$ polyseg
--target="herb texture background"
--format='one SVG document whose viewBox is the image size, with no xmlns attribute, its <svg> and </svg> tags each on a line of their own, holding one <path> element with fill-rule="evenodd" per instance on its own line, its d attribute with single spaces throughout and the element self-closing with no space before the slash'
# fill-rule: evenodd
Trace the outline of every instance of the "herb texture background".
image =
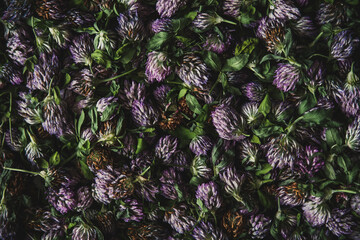
<svg viewBox="0 0 360 240">
<path fill-rule="evenodd" d="M 360 239 L 360 61 L 360 4 L 357 0 L 69 0 L 2 0 L 0 4 L 0 219 L 0 240 L 41 240 L 207 240 L 270 239 L 305 240 Z"/>
</svg>

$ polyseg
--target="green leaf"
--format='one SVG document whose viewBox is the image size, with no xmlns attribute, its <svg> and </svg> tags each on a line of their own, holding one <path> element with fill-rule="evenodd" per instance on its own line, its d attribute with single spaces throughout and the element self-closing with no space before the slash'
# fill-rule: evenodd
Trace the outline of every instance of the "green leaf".
<svg viewBox="0 0 360 240">
<path fill-rule="evenodd" d="M 326 131 L 326 141 L 328 145 L 329 146 L 331 147 L 336 144 L 340 146 L 343 144 L 343 139 L 342 139 L 340 131 L 339 132 L 338 128 L 328 128 Z"/>
<path fill-rule="evenodd" d="M 271 60 L 280 60 L 284 59 L 283 57 L 272 54 L 268 54 L 266 55 L 261 59 L 260 64 L 262 64 L 264 62 Z"/>
<path fill-rule="evenodd" d="M 200 104 L 196 98 L 192 95 L 191 94 L 187 94 L 186 97 L 186 101 L 188 106 L 194 113 L 201 114 L 203 113 L 203 110 Z"/>
<path fill-rule="evenodd" d="M 49 168 L 49 164 L 46 160 L 41 158 L 42 159 L 37 159 L 36 161 L 40 168 L 44 169 L 48 169 Z"/>
<path fill-rule="evenodd" d="M 113 114 L 117 108 L 118 106 L 118 104 L 117 103 L 113 103 L 111 104 L 105 108 L 105 109 L 102 113 L 100 119 L 103 123 L 104 122 L 110 119 L 110 118 Z"/>
<path fill-rule="evenodd" d="M 324 169 L 325 174 L 329 179 L 334 180 L 336 179 L 336 175 L 335 171 L 333 167 L 330 163 L 326 163 Z"/>
<path fill-rule="evenodd" d="M 261 127 L 258 129 L 253 129 L 254 134 L 260 138 L 265 138 L 270 136 L 274 134 L 280 133 L 284 131 L 282 127 L 280 126 L 268 126 L 266 127 Z"/>
<path fill-rule="evenodd" d="M 270 99 L 269 94 L 266 94 L 266 95 L 263 100 L 259 106 L 258 111 L 259 112 L 263 114 L 265 116 L 270 112 L 271 108 L 271 103 Z"/>
<path fill-rule="evenodd" d="M 85 118 L 85 114 L 83 110 L 82 111 L 79 118 L 77 126 L 77 130 L 79 135 L 82 135 L 80 134 L 81 132 L 81 128 Z"/>
<path fill-rule="evenodd" d="M 117 124 L 115 134 L 118 135 L 119 135 L 122 128 L 124 119 L 124 115 L 122 114 L 119 118 L 117 122 Z"/>
<path fill-rule="evenodd" d="M 125 65 L 129 63 L 133 58 L 136 52 L 136 48 L 133 47 L 133 48 L 126 49 L 128 50 L 123 54 L 122 54 L 120 58 L 119 58 L 121 63 L 123 63 Z"/>
<path fill-rule="evenodd" d="M 49 162 L 51 166 L 57 166 L 60 162 L 60 156 L 58 152 L 57 151 L 50 157 Z"/>
<path fill-rule="evenodd" d="M 267 163 L 262 165 L 262 169 L 257 171 L 256 172 L 255 174 L 257 175 L 255 176 L 264 175 L 271 171 L 272 170 L 272 166 L 269 164 Z"/>
<path fill-rule="evenodd" d="M 67 73 L 65 75 L 65 81 L 64 85 L 65 85 L 69 84 L 71 80 L 71 76 Z"/>
<path fill-rule="evenodd" d="M 248 62 L 249 56 L 248 54 L 241 54 L 239 55 L 226 60 L 226 62 L 222 70 L 223 71 L 238 71 L 242 69 L 242 68 L 246 66 L 247 62 Z"/>
<path fill-rule="evenodd" d="M 212 162 L 214 165 L 216 161 L 217 161 L 221 154 L 221 147 L 223 143 L 223 140 L 221 139 L 219 139 L 217 143 L 215 145 L 212 150 L 211 157 Z"/>
<path fill-rule="evenodd" d="M 300 103 L 298 111 L 300 115 L 307 111 L 316 106 L 317 102 L 317 101 L 314 95 L 309 93 L 310 94 L 307 94 L 304 100 Z"/>
<path fill-rule="evenodd" d="M 349 184 L 351 184 L 356 176 L 358 175 L 359 171 L 359 167 L 358 165 L 354 165 L 356 166 L 352 167 L 348 175 L 347 176 L 347 180 Z"/>
<path fill-rule="evenodd" d="M 178 100 L 185 96 L 188 90 L 189 89 L 184 88 L 182 89 L 181 89 L 178 95 Z"/>
<path fill-rule="evenodd" d="M 271 207 L 271 203 L 267 198 L 264 193 L 262 193 L 258 188 L 257 192 L 260 202 L 262 205 L 262 206 L 266 208 L 270 208 Z"/>
<path fill-rule="evenodd" d="M 198 135 L 194 132 L 182 126 L 181 126 L 177 128 L 171 133 L 180 139 L 184 139 L 191 140 L 197 136 Z"/>
<path fill-rule="evenodd" d="M 172 26 L 174 32 L 177 32 L 181 30 L 185 27 L 191 23 L 191 19 L 187 18 L 179 18 L 177 19 L 173 19 L 172 22 L 171 26 Z"/>
<path fill-rule="evenodd" d="M 286 32 L 285 36 L 285 40 L 284 42 L 285 46 L 284 50 L 285 56 L 288 56 L 290 51 L 293 44 L 293 42 L 292 33 L 290 29 L 289 28 Z"/>
<path fill-rule="evenodd" d="M 144 142 L 142 138 L 138 138 L 137 141 L 137 146 L 135 154 L 139 154 L 145 147 Z"/>
<path fill-rule="evenodd" d="M 178 195 L 178 201 L 182 201 L 183 197 L 183 194 L 179 187 L 179 185 L 175 183 L 174 187 Z"/>
<path fill-rule="evenodd" d="M 94 177 L 93 173 L 91 172 L 87 165 L 84 161 L 79 161 L 80 163 L 81 171 L 84 177 L 89 180 L 93 179 Z"/>
<path fill-rule="evenodd" d="M 194 176 L 190 179 L 190 182 L 189 182 L 191 185 L 198 186 L 200 183 L 201 185 L 202 179 Z"/>
<path fill-rule="evenodd" d="M 91 128 L 93 133 L 95 134 L 98 129 L 98 119 L 96 107 L 94 107 L 90 109 L 88 113 L 91 120 Z"/>
<path fill-rule="evenodd" d="M 205 63 L 214 70 L 216 71 L 220 71 L 221 69 L 221 61 L 217 54 L 213 52 L 209 51 L 208 50 L 205 54 L 204 59 Z"/>
<path fill-rule="evenodd" d="M 343 157 L 342 156 L 338 156 L 337 160 L 337 164 L 340 166 L 338 167 L 341 167 L 347 175 L 348 172 L 348 168 Z"/>
<path fill-rule="evenodd" d="M 235 52 L 235 56 L 236 56 L 243 53 L 250 54 L 252 53 L 259 41 L 257 38 L 250 38 L 246 40 L 240 45 L 236 46 Z"/>
<path fill-rule="evenodd" d="M 165 42 L 169 40 L 171 36 L 169 33 L 165 32 L 159 32 L 152 37 L 148 43 L 147 48 L 150 50 L 159 50 Z"/>
<path fill-rule="evenodd" d="M 331 118 L 332 112 L 331 110 L 323 109 L 318 109 L 305 113 L 303 116 L 303 121 L 308 122 L 314 123 L 319 125 L 321 124 L 326 120 L 332 119 Z"/>
<path fill-rule="evenodd" d="M 261 144 L 261 142 L 259 138 L 255 135 L 254 134 L 251 140 L 251 143 L 260 144 Z"/>
</svg>

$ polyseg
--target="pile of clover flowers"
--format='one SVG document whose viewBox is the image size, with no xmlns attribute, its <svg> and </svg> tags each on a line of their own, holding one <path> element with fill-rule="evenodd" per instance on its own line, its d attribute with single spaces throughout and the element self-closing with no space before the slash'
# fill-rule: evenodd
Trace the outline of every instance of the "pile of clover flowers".
<svg viewBox="0 0 360 240">
<path fill-rule="evenodd" d="M 1 26 L 0 57 L 0 239 L 83 240 L 107 239 L 156 240 L 194 239 L 199 240 L 272 239 L 300 240 L 360 239 L 360 84 L 359 73 L 360 9 L 358 0 L 150 0 L 4 0 L 0 5 Z"/>
</svg>

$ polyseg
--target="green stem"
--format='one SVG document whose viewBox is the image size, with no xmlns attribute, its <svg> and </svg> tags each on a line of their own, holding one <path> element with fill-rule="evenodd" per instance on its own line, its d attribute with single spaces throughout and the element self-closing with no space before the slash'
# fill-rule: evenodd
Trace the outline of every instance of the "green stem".
<svg viewBox="0 0 360 240">
<path fill-rule="evenodd" d="M 336 189 L 338 190 L 333 190 L 331 191 L 332 195 L 334 193 L 346 193 L 353 194 L 357 194 L 357 192 L 355 191 L 344 189 Z"/>
<path fill-rule="evenodd" d="M 107 79 L 102 79 L 104 80 L 97 81 L 97 84 L 111 81 L 119 78 L 129 74 L 135 71 L 136 69 L 137 71 L 136 67 L 135 69 L 133 69 L 121 74 Z"/>
<path fill-rule="evenodd" d="M 233 22 L 228 20 L 222 19 L 222 22 L 228 23 L 233 25 L 237 25 L 237 23 Z"/>
<path fill-rule="evenodd" d="M 74 153 L 69 157 L 63 161 L 62 161 L 61 165 L 63 166 L 64 165 L 71 160 L 76 156 L 77 156 L 77 152 Z"/>
<path fill-rule="evenodd" d="M 329 57 L 321 54 L 314 54 L 310 56 L 309 59 L 316 56 L 322 57 L 327 59 L 328 61 Z"/>
<path fill-rule="evenodd" d="M 147 172 L 150 170 L 151 166 L 148 167 L 139 175 L 142 176 Z"/>
<path fill-rule="evenodd" d="M 40 173 L 26 170 L 22 169 L 11 168 L 7 167 L 4 167 L 2 168 L 7 170 L 20 172 L 27 173 L 35 175 L 40 175 Z"/>
<path fill-rule="evenodd" d="M 319 34 L 318 35 L 314 40 L 309 46 L 311 48 L 315 45 L 317 41 L 321 38 L 324 33 L 325 32 L 322 32 Z"/>
<path fill-rule="evenodd" d="M 12 94 L 13 93 L 9 92 L 10 96 L 9 105 L 9 111 L 10 115 L 9 120 L 9 126 L 10 138 L 11 142 L 13 142 L 12 133 L 12 128 L 11 119 L 12 103 Z"/>
<path fill-rule="evenodd" d="M 171 84 L 183 85 L 183 83 L 170 81 L 166 81 L 166 83 Z"/>
</svg>

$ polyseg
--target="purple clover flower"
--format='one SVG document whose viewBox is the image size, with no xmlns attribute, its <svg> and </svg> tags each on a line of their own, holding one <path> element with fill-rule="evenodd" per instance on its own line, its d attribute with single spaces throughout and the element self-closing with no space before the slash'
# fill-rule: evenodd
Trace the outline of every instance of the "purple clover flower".
<svg viewBox="0 0 360 240">
<path fill-rule="evenodd" d="M 168 136 L 161 137 L 155 147 L 155 156 L 161 159 L 165 162 L 168 162 L 169 160 L 177 149 L 178 144 L 178 140 L 177 138 L 170 135 L 166 135 Z"/>
<path fill-rule="evenodd" d="M 181 7 L 186 4 L 187 1 L 185 0 L 184 1 L 180 0 L 158 0 L 156 4 L 156 9 L 159 14 L 162 18 L 167 17 L 172 17 L 179 9 Z"/>
<path fill-rule="evenodd" d="M 88 27 L 93 25 L 96 19 L 95 18 L 93 14 L 82 11 L 79 10 L 74 8 L 75 9 L 70 9 L 66 14 L 66 24 L 73 25 L 80 27 Z"/>
<path fill-rule="evenodd" d="M 171 30 L 172 24 L 171 19 L 169 18 L 159 18 L 152 22 L 151 26 L 152 32 L 156 33 L 163 32 L 169 32 Z"/>
<path fill-rule="evenodd" d="M 220 38 L 217 34 L 209 34 L 206 39 L 205 43 L 203 44 L 203 48 L 209 51 L 216 52 L 214 53 L 220 54 L 224 53 L 227 49 L 230 44 L 230 42 L 229 40 L 225 42 L 222 40 Z"/>
<path fill-rule="evenodd" d="M 145 33 L 145 29 L 142 21 L 141 21 L 136 13 L 131 14 L 131 13 L 127 14 L 127 15 L 120 13 L 117 19 L 118 23 L 118 27 L 116 28 L 117 32 L 121 38 L 126 39 L 132 41 L 142 41 L 146 35 Z"/>
<path fill-rule="evenodd" d="M 335 35 L 335 36 L 332 43 L 330 48 L 331 56 L 336 59 L 340 61 L 341 61 L 345 60 L 351 56 L 355 49 L 358 45 L 359 41 L 359 39 L 355 38 L 353 38 L 352 34 L 350 31 L 344 30 Z"/>
<path fill-rule="evenodd" d="M 213 124 L 220 137 L 226 140 L 233 140 L 237 141 L 241 140 L 245 138 L 244 134 L 244 130 L 245 122 L 244 120 L 232 107 L 225 104 L 221 104 L 220 106 L 219 104 L 211 114 Z"/>
<path fill-rule="evenodd" d="M 234 197 L 237 201 L 242 202 L 242 199 L 240 195 L 241 189 L 243 184 L 245 180 L 245 175 L 241 175 L 240 177 L 235 168 L 236 167 L 227 167 L 224 171 L 219 174 L 221 181 L 224 182 L 225 186 L 225 191 Z"/>
<path fill-rule="evenodd" d="M 196 222 L 194 218 L 186 213 L 188 207 L 184 204 L 182 204 L 177 207 L 172 208 L 172 210 L 165 213 L 164 220 L 166 222 L 178 233 L 182 234 L 189 230 L 194 226 Z"/>
<path fill-rule="evenodd" d="M 160 179 L 159 179 L 162 184 L 161 185 L 160 190 L 163 196 L 169 199 L 173 200 L 177 200 L 178 198 L 178 193 L 175 187 L 175 183 L 180 189 L 182 182 L 182 178 L 181 180 L 179 173 L 178 175 L 174 168 L 170 168 L 165 170 L 164 170 Z"/>
<path fill-rule="evenodd" d="M 219 190 L 217 185 L 213 182 L 212 181 L 210 182 L 199 185 L 196 191 L 196 198 L 201 200 L 208 210 L 214 211 L 220 208 L 222 204 L 222 200 L 219 194 Z"/>
<path fill-rule="evenodd" d="M 198 88 L 204 89 L 207 83 L 208 83 L 209 75 L 209 71 L 205 63 L 198 57 L 194 55 L 190 54 L 184 56 L 182 63 L 180 67 L 177 72 L 178 75 L 181 80 L 186 84 L 190 86 L 200 87 Z"/>
<path fill-rule="evenodd" d="M 24 78 L 22 74 L 16 65 L 9 62 L 0 67 L 0 78 L 4 78 L 5 79 L 13 85 L 20 85 L 23 81 Z"/>
<path fill-rule="evenodd" d="M 323 25 L 329 23 L 333 24 L 337 26 L 338 26 L 346 22 L 348 19 L 346 12 L 345 6 L 343 3 L 339 2 L 334 4 L 330 3 L 322 3 L 320 4 L 319 9 L 317 13 L 316 18 L 319 24 L 319 25 Z"/>
<path fill-rule="evenodd" d="M 275 74 L 273 84 L 279 89 L 284 92 L 292 91 L 294 90 L 297 83 L 299 82 L 300 78 L 300 69 L 290 64 L 286 64 L 280 63 L 275 71 Z"/>
<path fill-rule="evenodd" d="M 78 72 L 77 72 L 70 83 L 68 88 L 74 92 L 78 94 L 88 98 L 92 97 L 92 96 L 94 92 L 93 88 L 94 88 L 93 84 L 93 80 L 94 76 L 91 73 L 89 69 L 85 68 Z"/>
<path fill-rule="evenodd" d="M 106 204 L 110 204 L 111 200 L 116 200 L 121 198 L 127 196 L 131 195 L 133 191 L 133 186 L 129 178 L 125 175 L 118 169 L 112 169 L 109 165 L 107 169 L 101 169 L 96 172 L 95 179 L 95 183 L 92 184 L 93 190 L 93 196 L 96 201 Z"/>
<path fill-rule="evenodd" d="M 308 174 L 309 176 L 313 176 L 314 174 L 322 169 L 324 165 L 324 161 L 322 157 L 317 154 L 321 153 L 321 151 L 316 147 L 312 146 L 306 146 L 304 155 L 305 155 L 303 160 L 299 162 L 300 168 L 302 172 Z"/>
<path fill-rule="evenodd" d="M 226 235 L 223 231 L 219 229 L 210 222 L 208 220 L 207 222 L 201 221 L 194 229 L 192 235 L 193 236 L 195 240 L 228 240 L 228 238 Z"/>
<path fill-rule="evenodd" d="M 252 215 L 249 220 L 250 227 L 249 230 L 249 235 L 254 239 L 264 239 L 267 235 L 270 229 L 271 221 L 272 223 L 271 219 L 267 217 L 263 214 L 259 214 L 257 215 Z"/>
<path fill-rule="evenodd" d="M 143 207 L 142 209 L 142 204 L 137 201 L 139 200 L 129 198 L 124 200 L 125 205 L 120 205 L 119 208 L 120 211 L 128 213 L 125 215 L 127 216 L 122 217 L 122 220 L 126 222 L 131 222 L 136 221 L 134 222 L 139 222 L 144 218 Z"/>
<path fill-rule="evenodd" d="M 353 229 L 356 225 L 352 216 L 349 212 L 349 210 L 343 210 L 336 208 L 337 209 L 333 209 L 328 220 L 326 224 L 327 228 L 335 235 L 338 237 L 351 234 L 353 231 Z"/>
<path fill-rule="evenodd" d="M 244 95 L 251 101 L 257 102 L 261 102 L 263 99 L 265 95 L 265 90 L 262 84 L 257 82 L 251 82 L 247 84 L 246 84 L 243 88 Z"/>
<path fill-rule="evenodd" d="M 217 24 L 221 23 L 223 19 L 219 16 L 217 14 L 211 13 L 199 13 L 193 21 L 192 24 L 194 27 L 195 28 L 201 31 L 204 31 L 209 30 L 209 29 Z"/>
<path fill-rule="evenodd" d="M 178 150 L 172 155 L 171 160 L 171 164 L 168 165 L 174 164 L 176 170 L 182 172 L 186 169 L 184 167 L 188 166 L 188 157 L 187 153 L 181 150 Z"/>
<path fill-rule="evenodd" d="M 213 173 L 212 169 L 207 166 L 206 161 L 206 157 L 202 156 L 196 156 L 193 160 L 190 169 L 193 175 L 194 176 L 201 177 L 206 179 L 210 179 L 213 175 Z"/>
<path fill-rule="evenodd" d="M 350 205 L 352 209 L 356 214 L 360 215 L 360 195 L 358 194 L 355 195 L 351 198 Z"/>
<path fill-rule="evenodd" d="M 91 189 L 87 186 L 83 186 L 77 189 L 77 199 L 76 210 L 78 211 L 82 211 L 88 208 L 92 205 L 93 201 L 93 198 L 91 193 Z"/>
<path fill-rule="evenodd" d="M 326 74 L 326 69 L 323 62 L 318 60 L 315 60 L 312 64 L 308 71 L 307 72 L 308 77 L 309 75 L 310 81 L 310 86 L 315 87 L 323 84 Z"/>
<path fill-rule="evenodd" d="M 149 127 L 155 124 L 158 120 L 159 116 L 159 112 L 150 104 L 144 100 L 134 100 L 132 105 L 132 109 L 131 111 L 133 119 L 137 125 L 145 127 Z"/>
<path fill-rule="evenodd" d="M 118 98 L 111 96 L 109 97 L 104 97 L 98 100 L 96 104 L 97 112 L 102 113 L 106 110 L 106 108 L 113 104 L 117 104 L 116 103 L 118 100 Z"/>
<path fill-rule="evenodd" d="M 210 150 L 212 149 L 213 145 L 213 143 L 210 137 L 206 136 L 198 136 L 191 140 L 189 147 L 192 152 L 196 155 L 198 156 L 203 155 L 207 155 Z"/>
<path fill-rule="evenodd" d="M 20 29 L 15 31 L 14 31 L 10 37 L 7 41 L 7 51 L 9 58 L 13 60 L 15 64 L 16 64 L 20 66 L 24 66 L 25 62 L 26 62 L 27 58 L 31 56 L 34 50 L 30 40 L 31 38 L 25 29 Z"/>
<path fill-rule="evenodd" d="M 300 18 L 301 14 L 298 8 L 295 7 L 292 2 L 283 0 L 277 0 L 273 1 L 274 4 L 272 13 L 270 13 L 270 18 L 272 18 L 277 19 L 282 21 L 293 20 Z"/>
<path fill-rule="evenodd" d="M 301 150 L 300 146 L 295 140 L 284 135 L 281 135 L 277 137 L 270 140 L 270 141 L 267 145 L 269 146 L 266 155 L 268 161 L 271 165 L 274 168 L 278 168 L 282 169 L 288 166 L 292 169 L 293 169 L 294 165 L 296 162 L 297 157 L 298 157 Z"/>
<path fill-rule="evenodd" d="M 292 184 L 284 186 L 280 186 L 277 190 L 277 195 L 280 199 L 280 203 L 283 205 L 292 206 L 290 207 L 300 206 L 304 203 L 307 196 L 307 194 L 296 182 L 292 183 Z"/>
<path fill-rule="evenodd" d="M 232 17 L 236 18 L 240 17 L 241 11 L 240 13 L 240 8 L 243 3 L 243 1 L 241 0 L 225 0 L 222 8 L 224 12 L 224 14 Z"/>
<path fill-rule="evenodd" d="M 154 182 L 150 181 L 146 180 L 148 181 L 143 182 L 136 190 L 139 195 L 147 201 L 152 202 L 156 202 L 156 194 L 160 193 L 159 192 L 159 188 Z"/>
<path fill-rule="evenodd" d="M 43 108 L 44 116 L 44 121 L 42 124 L 42 128 L 50 134 L 59 137 L 63 136 L 65 134 L 70 133 L 72 132 L 71 127 L 71 126 L 67 120 L 66 106 L 64 102 L 59 103 L 58 105 L 53 97 L 46 97 L 48 98 L 44 100 L 45 104 Z"/>
<path fill-rule="evenodd" d="M 124 82 L 124 86 L 120 91 L 120 97 L 122 101 L 122 103 L 127 109 L 131 109 L 132 105 L 134 100 L 137 100 L 142 101 L 145 97 L 145 85 L 142 83 L 138 83 L 134 81 L 130 81 L 126 80 Z"/>
<path fill-rule="evenodd" d="M 167 76 L 171 74 L 172 71 L 170 66 L 167 66 L 167 62 L 169 61 L 167 58 L 166 54 L 162 52 L 153 51 L 153 52 L 148 53 L 148 58 L 146 63 L 146 67 L 145 74 L 147 78 L 146 77 L 146 82 L 151 83 L 156 82 L 154 81 L 161 82 L 167 77 Z"/>
<path fill-rule="evenodd" d="M 69 49 L 72 55 L 72 59 L 73 59 L 75 63 L 82 63 L 90 66 L 92 61 L 91 56 L 94 50 L 94 48 L 92 40 L 89 34 L 88 33 L 84 33 L 74 38 L 71 45 L 70 45 Z"/>
<path fill-rule="evenodd" d="M 308 200 L 302 205 L 303 215 L 309 223 L 313 226 L 319 226 L 323 225 L 327 222 L 330 217 L 330 212 L 327 206 L 320 197 L 318 197 L 312 196 L 308 198 Z"/>
<path fill-rule="evenodd" d="M 170 92 L 171 88 L 170 86 L 164 84 L 159 86 L 153 91 L 153 95 L 155 99 L 160 105 L 165 106 L 166 106 L 167 100 L 167 94 Z"/>
<path fill-rule="evenodd" d="M 360 117 L 357 117 L 348 127 L 347 132 L 346 130 L 345 144 L 351 149 L 355 151 L 360 152 Z"/>
<path fill-rule="evenodd" d="M 61 214 L 65 214 L 70 211 L 74 210 L 76 206 L 76 196 L 75 192 L 71 189 L 66 187 L 60 187 L 59 189 L 49 188 L 47 194 L 47 199 L 51 205 L 53 205 L 55 209 L 61 213 Z"/>
<path fill-rule="evenodd" d="M 49 55 L 44 53 L 40 54 L 39 60 L 38 64 L 34 66 L 34 71 L 31 78 L 28 80 L 27 87 L 32 90 L 36 90 L 36 89 L 47 92 L 52 87 L 51 84 L 56 86 L 58 76 L 59 66 L 59 60 L 56 54 L 54 52 L 50 55 L 49 53 Z"/>
<path fill-rule="evenodd" d="M 300 36 L 314 37 L 316 34 L 317 29 L 316 28 L 313 22 L 310 17 L 306 16 L 299 18 L 294 25 L 294 31 Z"/>
<path fill-rule="evenodd" d="M 72 231 L 72 240 L 84 240 L 97 239 L 97 233 L 96 229 L 84 223 L 81 223 L 81 224 L 74 227 Z"/>
</svg>

